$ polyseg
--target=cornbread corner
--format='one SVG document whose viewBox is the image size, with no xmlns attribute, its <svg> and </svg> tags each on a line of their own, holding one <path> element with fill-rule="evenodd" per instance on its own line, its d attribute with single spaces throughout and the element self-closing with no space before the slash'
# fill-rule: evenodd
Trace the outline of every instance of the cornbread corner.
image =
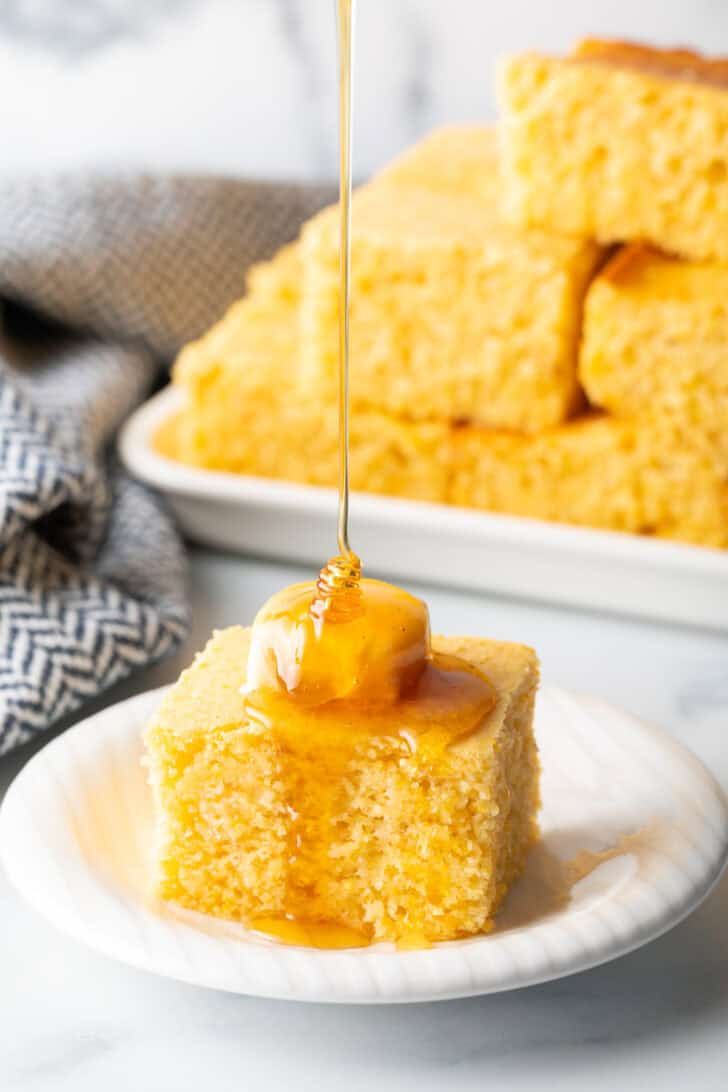
<svg viewBox="0 0 728 1092">
<path fill-rule="evenodd" d="M 549 57 L 530 52 L 509 56 L 499 68 L 498 88 L 502 114 L 502 162 L 508 211 L 517 224 L 592 237 L 604 243 L 644 239 L 663 249 L 691 258 L 728 261 L 728 60 L 710 60 L 685 50 L 659 50 L 624 42 L 587 40 L 566 58 Z"/>
<path fill-rule="evenodd" d="M 434 129 L 418 142 L 407 148 L 381 169 L 373 178 L 374 183 L 428 190 L 457 197 L 468 196 L 484 203 L 496 212 L 502 196 L 496 130 L 493 125 L 455 124 Z"/>
<path fill-rule="evenodd" d="M 157 817 L 156 883 L 159 896 L 188 908 L 242 922 L 286 912 L 311 920 L 334 922 L 368 933 L 376 940 L 424 939 L 432 942 L 486 931 L 507 889 L 520 872 L 537 831 L 539 763 L 531 722 L 539 667 L 534 651 L 522 646 L 469 638 L 434 638 L 434 650 L 463 657 L 485 673 L 498 690 L 499 700 L 478 731 L 434 756 L 413 752 L 400 737 L 347 734 L 287 737 L 283 746 L 276 728 L 248 732 L 240 689 L 245 679 L 250 630 L 236 626 L 217 633 L 164 700 L 146 733 L 147 765 Z"/>
<path fill-rule="evenodd" d="M 317 485 L 336 485 L 338 472 L 338 412 L 335 397 L 319 398 L 300 389 L 298 377 L 298 317 L 301 269 L 298 248 L 293 244 L 250 272 L 248 296 L 234 305 L 208 333 L 182 350 L 173 372 L 174 383 L 184 394 L 184 405 L 176 416 L 162 424 L 155 438 L 156 449 L 168 458 L 194 466 Z M 351 482 L 354 489 L 434 501 L 445 500 L 447 469 L 447 425 L 443 422 L 414 423 L 377 412 L 355 413 L 351 423 Z"/>
<path fill-rule="evenodd" d="M 583 295 L 600 253 L 594 243 L 537 231 L 521 231 L 505 223 L 500 211 L 500 183 L 495 131 L 487 128 L 460 127 L 438 131 L 397 160 L 354 196 L 352 229 L 351 386 L 352 405 L 418 419 L 470 419 L 488 425 L 534 431 L 563 421 L 577 405 L 576 359 Z M 301 388 L 328 398 L 336 383 L 339 282 L 337 215 L 329 208 L 309 222 L 302 231 L 303 291 L 301 305 Z"/>
<path fill-rule="evenodd" d="M 592 415 L 531 438 L 465 426 L 453 434 L 453 474 L 449 498 L 454 504 L 546 520 L 649 535 L 716 547 L 728 547 L 728 483 L 713 454 L 669 422 L 648 418 L 639 422 Z"/>
<path fill-rule="evenodd" d="M 580 361 L 580 378 L 591 401 L 619 416 L 638 418 L 648 411 L 674 420 L 689 431 L 693 442 L 704 441 L 728 474 L 728 263 L 697 263 L 678 260 L 639 243 L 622 248 L 592 283 L 586 298 Z"/>
</svg>

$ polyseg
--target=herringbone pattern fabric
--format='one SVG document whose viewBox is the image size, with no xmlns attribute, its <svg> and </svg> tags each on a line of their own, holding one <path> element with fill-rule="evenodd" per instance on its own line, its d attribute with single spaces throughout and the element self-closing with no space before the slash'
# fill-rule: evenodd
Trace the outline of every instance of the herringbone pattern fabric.
<svg viewBox="0 0 728 1092">
<path fill-rule="evenodd" d="M 0 296 L 6 301 L 0 347 L 0 754 L 33 736 L 125 676 L 170 652 L 183 637 L 187 623 L 183 549 L 159 500 L 123 474 L 109 456 L 111 439 L 123 418 L 146 395 L 162 367 L 184 342 L 204 331 L 243 290 L 247 267 L 293 237 L 302 221 L 334 196 L 330 188 L 243 182 L 210 178 L 70 177 L 0 184 Z"/>
</svg>

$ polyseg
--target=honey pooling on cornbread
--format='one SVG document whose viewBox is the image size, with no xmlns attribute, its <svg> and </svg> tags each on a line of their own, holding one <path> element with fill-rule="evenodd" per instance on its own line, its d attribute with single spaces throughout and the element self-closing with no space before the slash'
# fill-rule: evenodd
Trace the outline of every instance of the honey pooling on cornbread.
<svg viewBox="0 0 728 1092">
<path fill-rule="evenodd" d="M 438 837 L 453 840 L 426 861 L 424 883 L 433 891 L 428 902 L 419 906 L 411 874 L 386 881 L 381 835 L 390 841 L 395 818 L 408 839 L 416 839 L 418 821 L 430 810 L 421 780 L 447 768 L 450 746 L 477 731 L 499 703 L 496 688 L 478 669 L 460 657 L 431 648 L 426 604 L 404 591 L 377 581 L 359 580 L 356 565 L 341 557 L 328 565 L 317 585 L 297 585 L 278 594 L 261 610 L 252 629 L 247 678 L 243 691 L 250 728 L 275 737 L 279 758 L 278 778 L 286 787 L 288 859 L 278 905 L 252 917 L 248 924 L 278 936 L 293 920 L 311 932 L 312 922 L 408 942 L 439 939 L 436 889 L 440 883 L 452 898 L 452 880 L 443 885 L 441 854 L 450 857 L 463 830 L 438 831 Z M 418 772 L 407 787 L 408 813 L 387 815 L 387 791 L 371 798 L 371 814 L 356 813 L 356 825 L 371 825 L 370 837 L 361 837 L 354 853 L 342 854 L 340 838 L 352 836 L 345 786 L 363 774 L 362 761 L 371 774 L 379 765 L 410 763 Z M 384 873 L 380 891 L 362 889 L 355 875 L 362 859 Z M 370 910 L 395 892 L 400 912 L 379 923 Z M 348 574 L 339 586 L 331 579 L 331 572 Z M 338 856 L 345 872 L 339 873 Z"/>
<path fill-rule="evenodd" d="M 539 670 L 534 652 L 522 646 L 471 638 L 432 638 L 430 655 L 425 605 L 397 588 L 362 580 L 362 604 L 376 624 L 373 629 L 362 615 L 349 622 L 323 622 L 321 640 L 315 639 L 316 585 L 292 588 L 264 607 L 252 630 L 236 626 L 216 634 L 166 698 L 147 732 L 148 764 L 157 812 L 157 889 L 160 895 L 185 907 L 242 922 L 288 941 L 332 945 L 384 940 L 416 945 L 486 932 L 510 884 L 518 877 L 537 831 L 538 759 L 531 721 Z M 296 664 L 303 662 L 308 685 L 297 699 Z M 306 654 L 292 659 L 302 624 Z M 342 695 L 317 705 L 318 696 Z M 401 625 L 386 624 L 391 611 Z"/>
<path fill-rule="evenodd" d="M 245 694 L 247 715 L 251 723 L 297 735 L 337 730 L 343 725 L 348 734 L 389 735 L 401 737 L 412 751 L 444 747 L 475 730 L 497 702 L 496 690 L 484 676 L 465 661 L 431 650 L 428 609 L 422 601 L 397 587 L 375 580 L 356 580 L 333 590 L 326 576 L 334 568 L 352 570 L 350 559 L 336 558 L 323 571 L 327 589 L 322 597 L 321 583 L 293 585 L 274 596 L 259 612 L 252 630 Z"/>
</svg>

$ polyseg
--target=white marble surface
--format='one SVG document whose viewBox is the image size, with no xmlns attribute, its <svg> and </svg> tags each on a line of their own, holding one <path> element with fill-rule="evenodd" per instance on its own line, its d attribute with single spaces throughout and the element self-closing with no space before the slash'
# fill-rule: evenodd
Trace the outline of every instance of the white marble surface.
<svg viewBox="0 0 728 1092">
<path fill-rule="evenodd" d="M 333 0 L 3 0 L 0 9 L 0 171 L 84 164 L 215 170 L 278 176 L 333 177 L 336 169 L 335 82 Z M 563 51 L 579 36 L 590 34 L 639 37 L 666 44 L 684 43 L 715 52 L 728 52 L 728 5 L 722 0 L 560 0 L 510 0 L 499 4 L 468 0 L 359 0 L 357 60 L 355 167 L 361 178 L 432 125 L 463 119 L 488 119 L 495 113 L 492 79 L 493 59 L 505 51 L 529 47 Z"/>
<path fill-rule="evenodd" d="M 660 940 L 612 964 L 559 982 L 490 998 L 408 1007 L 342 1008 L 267 1002 L 209 992 L 155 978 L 110 962 L 59 935 L 22 905 L 0 874 L 0 1089 L 4 1092 L 171 1092 L 300 1089 L 394 1092 L 415 1085 L 423 1091 L 557 1088 L 566 1092 L 656 1088 L 684 1092 L 686 1078 L 700 1092 L 724 1090 L 728 1060 L 728 877 L 691 918 Z M 428 588 L 434 629 L 528 640 L 539 649 L 547 682 L 596 693 L 668 728 L 694 749 L 728 789 L 728 635 L 666 627 Z M 248 620 L 271 591 L 300 576 L 300 570 L 195 551 L 191 570 L 196 623 L 187 648 L 175 659 L 116 689 L 110 700 L 171 679 L 213 626 Z M 2 790 L 33 751 L 29 747 L 0 761 Z"/>
</svg>

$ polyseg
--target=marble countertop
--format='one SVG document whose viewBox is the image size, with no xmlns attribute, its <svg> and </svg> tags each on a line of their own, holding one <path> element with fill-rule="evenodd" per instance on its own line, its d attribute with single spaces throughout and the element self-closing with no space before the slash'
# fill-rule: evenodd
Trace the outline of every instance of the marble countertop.
<svg viewBox="0 0 728 1092">
<path fill-rule="evenodd" d="M 728 1054 L 728 875 L 698 912 L 662 939 L 609 965 L 547 985 L 479 999 L 413 1006 L 358 1007 L 312 1006 L 258 1000 L 212 992 L 161 979 L 112 963 L 62 936 L 21 903 L 0 872 L 1 963 L 0 972 L 0 1088 L 5 1092 L 191 1092 L 202 1087 L 219 1092 L 284 1088 L 387 1092 L 416 1085 L 421 1091 L 508 1088 L 509 1092 L 556 1087 L 562 1092 L 646 1088 L 683 1091 L 686 1077 L 701 1092 L 724 1090 Z M 440 589 L 426 589 L 435 631 L 482 633 L 532 643 L 540 652 L 545 681 L 597 694 L 667 728 L 690 746 L 728 788 L 728 635 L 649 624 Z M 267 594 L 302 575 L 298 569 L 195 550 L 192 555 L 193 632 L 181 655 L 106 695 L 109 702 L 172 679 L 213 627 L 250 619 Z M 33 752 L 31 746 L 0 760 L 0 793 Z"/>
</svg>

